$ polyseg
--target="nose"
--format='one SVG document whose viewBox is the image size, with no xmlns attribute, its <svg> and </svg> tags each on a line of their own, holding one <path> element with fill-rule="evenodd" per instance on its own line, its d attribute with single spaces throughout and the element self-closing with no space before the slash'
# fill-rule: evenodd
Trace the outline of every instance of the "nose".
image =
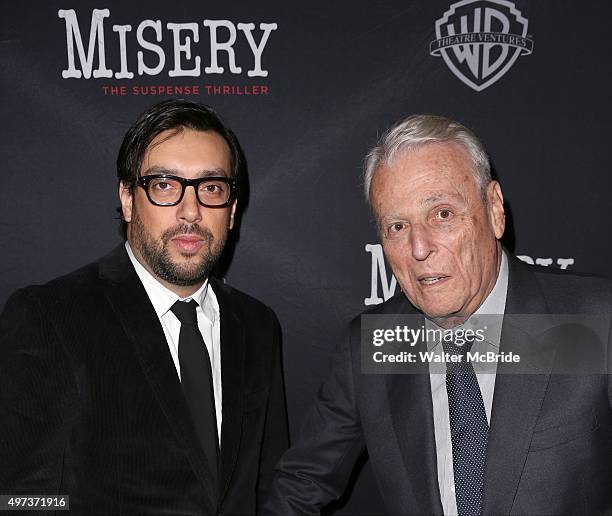
<svg viewBox="0 0 612 516">
<path fill-rule="evenodd" d="M 177 215 L 178 219 L 187 223 L 192 223 L 199 222 L 202 218 L 200 210 L 201 206 L 198 202 L 195 187 L 190 185 L 185 188 L 185 191 L 182 199 L 178 206 Z"/>
<path fill-rule="evenodd" d="M 418 225 L 411 227 L 410 238 L 411 253 L 415 260 L 422 261 L 426 260 L 435 250 L 435 245 L 431 236 L 427 229 Z"/>
</svg>

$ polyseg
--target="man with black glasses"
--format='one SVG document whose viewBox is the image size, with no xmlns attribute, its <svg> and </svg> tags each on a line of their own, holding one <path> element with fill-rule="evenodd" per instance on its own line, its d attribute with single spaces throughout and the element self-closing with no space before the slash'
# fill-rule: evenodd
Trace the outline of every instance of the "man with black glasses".
<svg viewBox="0 0 612 516">
<path fill-rule="evenodd" d="M 126 134 L 117 159 L 122 226 L 127 241 L 95 263 L 43 285 L 22 289 L 11 296 L 0 319 L 0 495 L 70 495 L 70 511 L 81 514 L 254 514 L 265 493 L 275 463 L 287 445 L 287 421 L 281 371 L 279 322 L 270 308 L 210 276 L 224 248 L 240 199 L 237 188 L 243 164 L 237 140 L 212 109 L 192 102 L 169 99 L 145 111 Z"/>
</svg>

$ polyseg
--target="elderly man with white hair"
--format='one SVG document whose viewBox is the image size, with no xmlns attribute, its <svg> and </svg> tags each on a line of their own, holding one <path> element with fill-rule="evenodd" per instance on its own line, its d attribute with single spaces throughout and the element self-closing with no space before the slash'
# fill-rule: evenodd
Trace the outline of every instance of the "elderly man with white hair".
<svg viewBox="0 0 612 516">
<path fill-rule="evenodd" d="M 265 514 L 315 514 L 343 494 L 358 456 L 367 450 L 377 484 L 388 514 L 612 514 L 612 391 L 609 336 L 612 302 L 610 280 L 527 265 L 512 256 L 499 242 L 505 230 L 504 202 L 500 184 L 492 179 L 487 154 L 478 138 L 460 123 L 440 116 L 418 115 L 404 119 L 390 129 L 366 158 L 365 188 L 386 258 L 402 290 L 397 295 L 352 321 L 349 340 L 338 348 L 329 378 L 323 384 L 294 444 L 279 461 Z M 434 336 L 474 327 L 487 317 L 496 316 L 483 339 L 473 339 L 466 347 L 456 340 L 422 341 L 406 347 L 417 359 L 409 367 L 372 369 L 362 331 L 374 316 L 410 316 Z M 520 360 L 495 362 L 485 367 L 472 358 L 477 349 L 494 357 L 513 356 Z"/>
</svg>

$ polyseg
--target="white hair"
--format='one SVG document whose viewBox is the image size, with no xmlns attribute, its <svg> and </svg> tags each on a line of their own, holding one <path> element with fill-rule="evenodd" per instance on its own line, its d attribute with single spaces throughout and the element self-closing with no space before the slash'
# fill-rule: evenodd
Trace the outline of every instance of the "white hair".
<svg viewBox="0 0 612 516">
<path fill-rule="evenodd" d="M 377 144 L 366 156 L 364 168 L 364 186 L 366 199 L 369 203 L 369 197 L 371 182 L 374 174 L 380 167 L 391 163 L 399 151 L 409 151 L 430 143 L 455 143 L 460 145 L 466 150 L 472 161 L 474 177 L 484 199 L 486 194 L 486 187 L 492 180 L 489 158 L 482 144 L 472 131 L 458 122 L 445 117 L 433 115 L 413 115 L 398 122 L 382 135 Z"/>
</svg>

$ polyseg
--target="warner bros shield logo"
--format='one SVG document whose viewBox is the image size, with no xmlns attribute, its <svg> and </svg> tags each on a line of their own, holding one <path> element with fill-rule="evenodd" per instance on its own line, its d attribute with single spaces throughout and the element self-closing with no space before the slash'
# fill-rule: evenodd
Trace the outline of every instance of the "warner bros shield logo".
<svg viewBox="0 0 612 516">
<path fill-rule="evenodd" d="M 532 54 L 534 41 L 527 37 L 528 21 L 515 6 L 512 2 L 504 0 L 462 0 L 451 5 L 441 18 L 436 21 L 435 26 L 436 39 L 430 43 L 430 55 L 441 56 L 449 68 L 462 82 L 476 91 L 481 91 L 498 81 L 514 64 L 519 56 Z"/>
</svg>

